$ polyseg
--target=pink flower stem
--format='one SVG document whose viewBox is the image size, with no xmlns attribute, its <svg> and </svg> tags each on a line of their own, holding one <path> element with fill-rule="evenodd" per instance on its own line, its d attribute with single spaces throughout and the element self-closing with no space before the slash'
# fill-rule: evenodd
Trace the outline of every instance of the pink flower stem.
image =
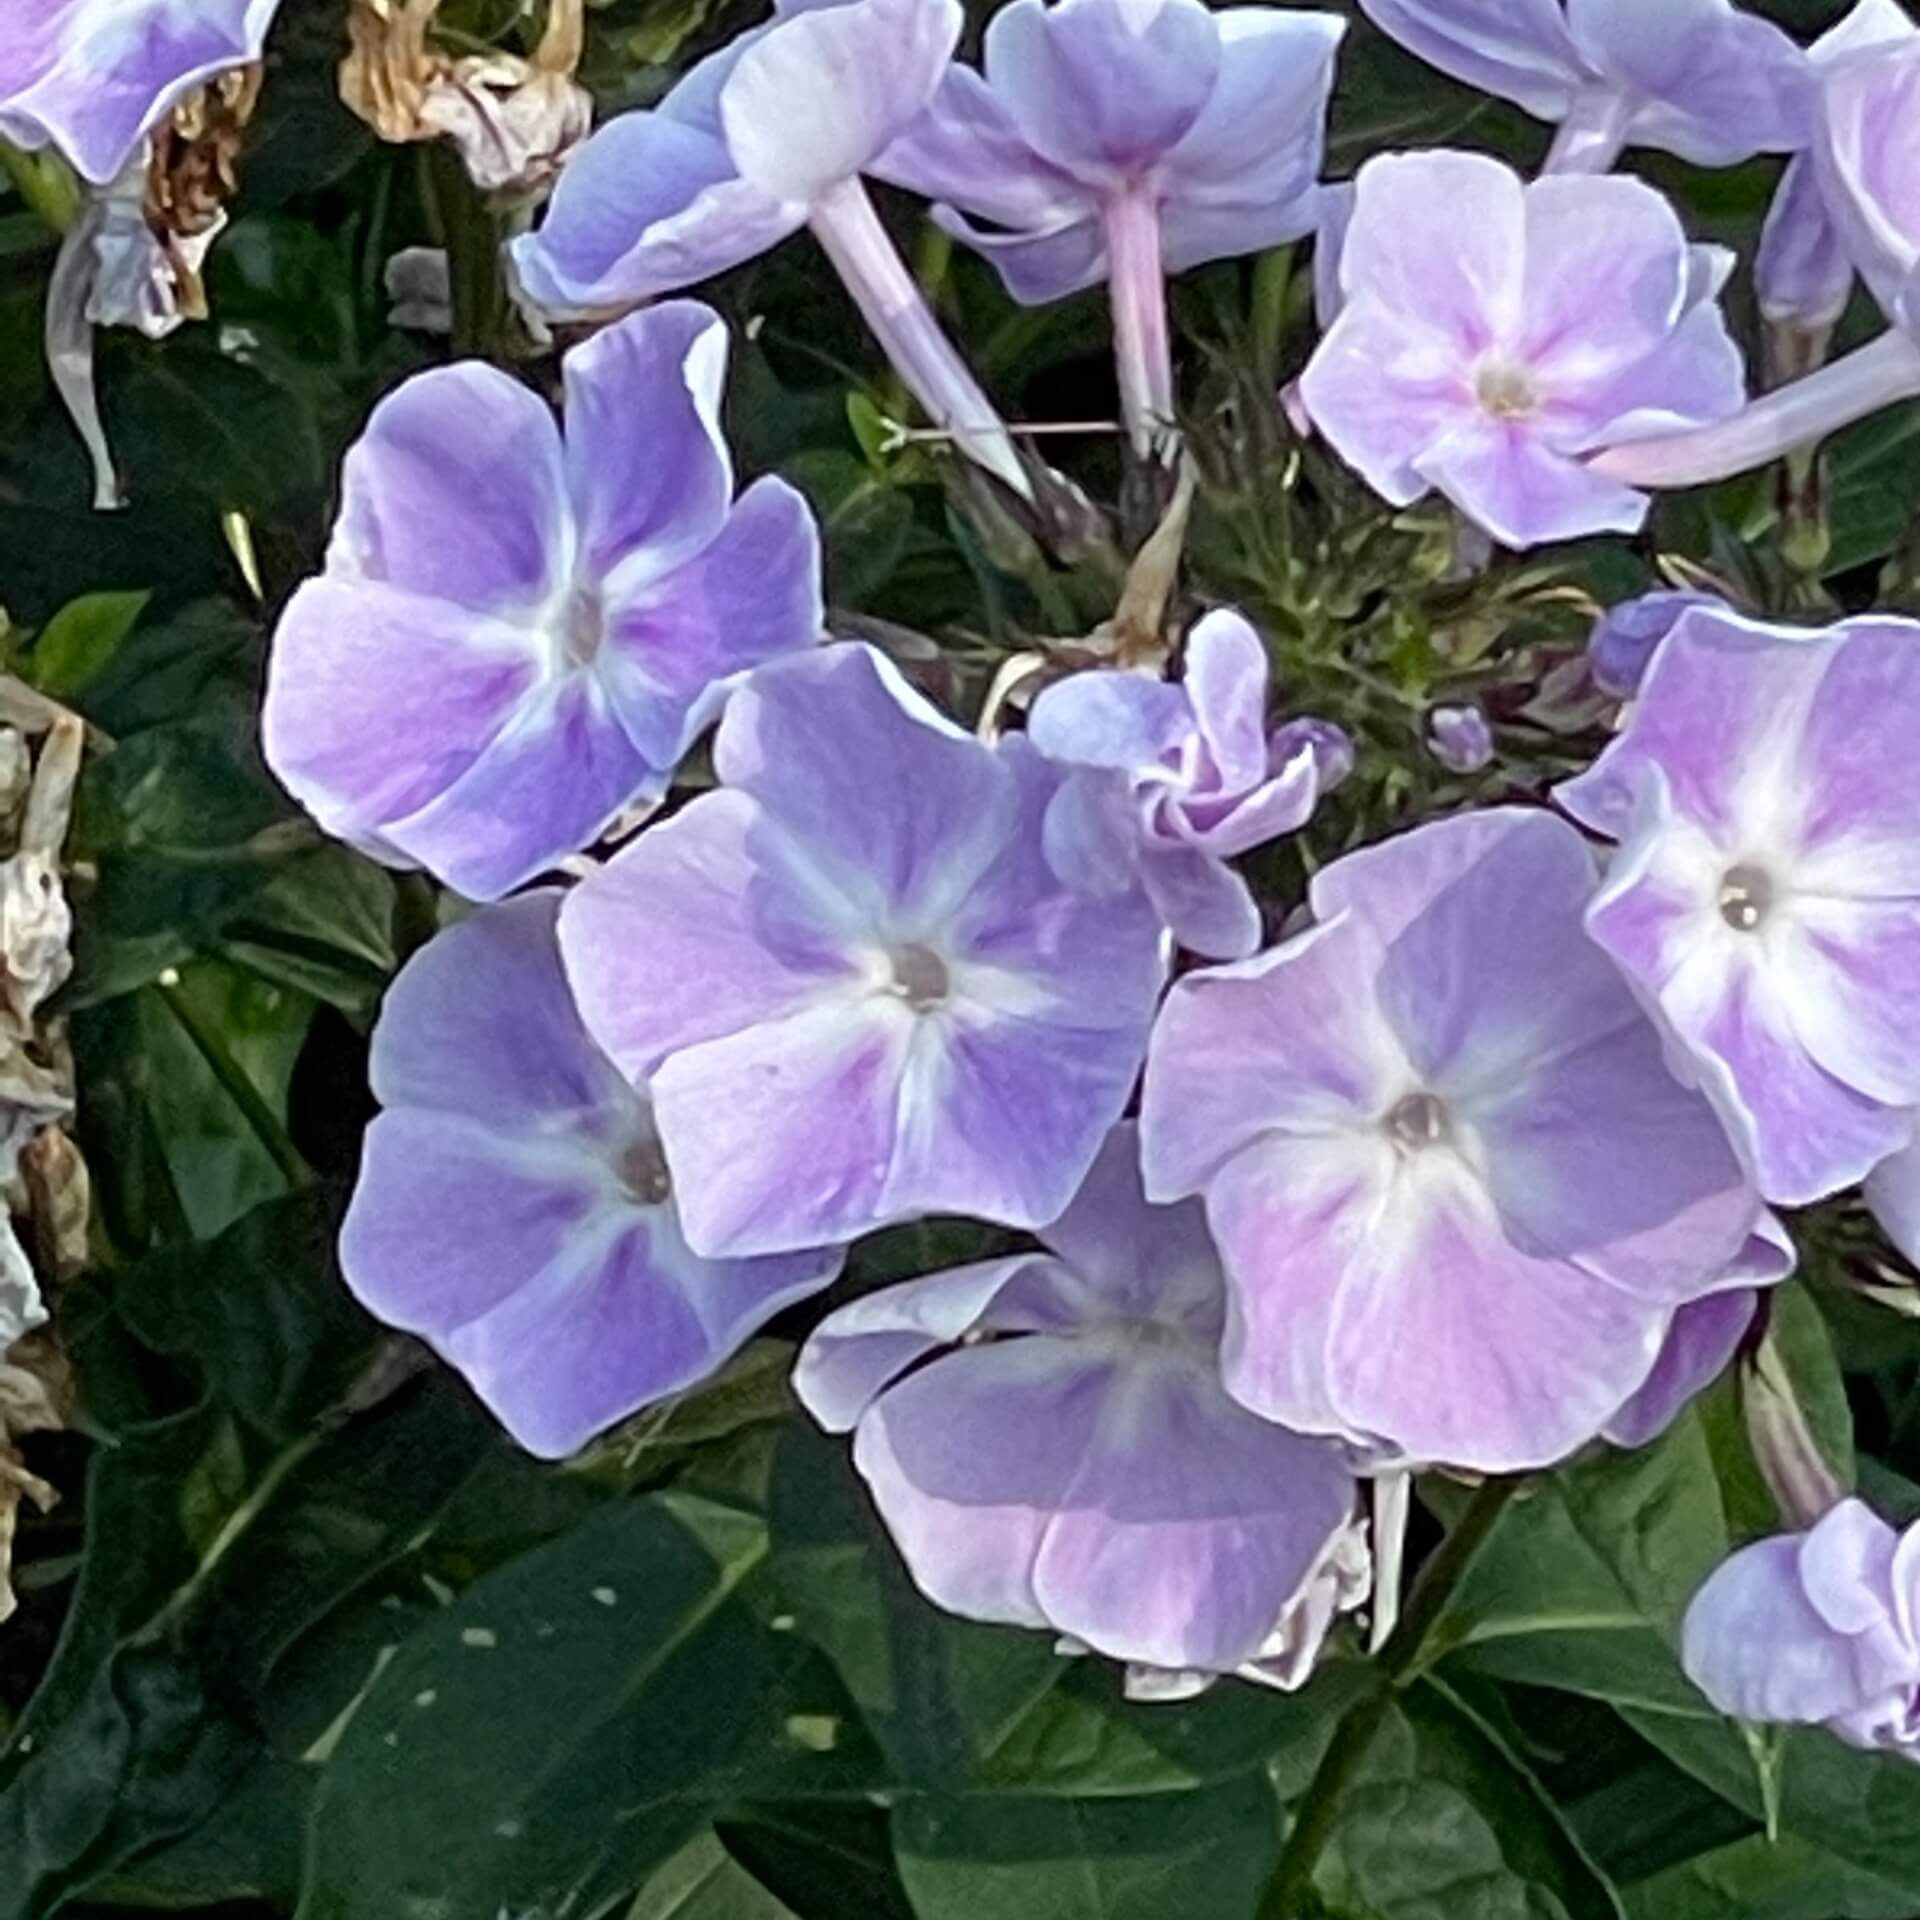
<svg viewBox="0 0 1920 1920">
<path fill-rule="evenodd" d="M 1610 172 L 1624 150 L 1631 116 L 1628 104 L 1619 94 L 1607 90 L 1579 95 L 1558 130 L 1542 171 L 1548 173 L 1601 175 Z"/>
<path fill-rule="evenodd" d="M 1638 487 L 1683 487 L 1713 482 L 1751 470 L 1814 443 L 1888 406 L 1920 394 L 1920 345 L 1901 331 L 1892 331 L 1807 376 L 1761 397 L 1731 420 L 1687 432 L 1618 446 L 1595 455 L 1588 464 L 1600 474 Z"/>
<path fill-rule="evenodd" d="M 949 340 L 878 216 L 862 181 L 856 177 L 837 182 L 814 203 L 809 225 L 903 382 L 938 428 L 951 435 L 959 449 L 1027 501 L 1033 498 L 1032 485 L 1008 429 Z"/>
<path fill-rule="evenodd" d="M 1104 220 L 1117 370 L 1124 417 L 1135 453 L 1148 457 L 1173 426 L 1174 398 L 1159 209 L 1151 190 L 1137 185 L 1108 202 Z"/>
</svg>

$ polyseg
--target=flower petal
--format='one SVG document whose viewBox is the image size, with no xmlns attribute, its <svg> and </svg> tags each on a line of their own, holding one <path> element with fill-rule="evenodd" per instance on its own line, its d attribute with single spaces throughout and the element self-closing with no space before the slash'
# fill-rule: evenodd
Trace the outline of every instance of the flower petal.
<svg viewBox="0 0 1920 1920">
<path fill-rule="evenodd" d="M 1910 1261 L 1920 1265 L 1920 1135 L 1882 1162 L 1867 1178 L 1864 1197 L 1876 1220 L 1898 1250 Z"/>
<path fill-rule="evenodd" d="M 1194 717 L 1188 694 L 1179 687 L 1143 672 L 1097 669 L 1075 673 L 1044 689 L 1032 706 L 1026 735 L 1043 756 L 1064 764 L 1132 771 L 1151 766 L 1176 749 L 1193 730 Z"/>
<path fill-rule="evenodd" d="M 1758 1295 L 1750 1289 L 1740 1288 L 1713 1294 L 1689 1303 L 1676 1311 L 1652 1373 L 1603 1428 L 1604 1437 L 1615 1446 L 1628 1450 L 1646 1445 L 1673 1424 L 1692 1399 L 1724 1371 L 1751 1326 L 1758 1306 Z"/>
<path fill-rule="evenodd" d="M 1262 931 L 1261 914 L 1246 881 L 1222 860 L 1197 848 L 1154 846 L 1145 851 L 1140 875 L 1158 914 L 1182 947 L 1207 959 L 1242 960 L 1258 949 Z"/>
<path fill-rule="evenodd" d="M 1651 504 L 1648 496 L 1551 449 L 1535 431 L 1489 419 L 1465 424 L 1422 453 L 1413 463 L 1415 471 L 1501 544 L 1515 550 L 1607 532 L 1635 533 L 1644 523 Z"/>
<path fill-rule="evenodd" d="M 1435 67 L 1470 86 L 1519 103 L 1538 118 L 1555 121 L 1565 116 L 1589 75 L 1572 40 L 1560 0 L 1361 0 L 1362 9 L 1375 25 Z"/>
<path fill-rule="evenodd" d="M 1267 773 L 1266 713 L 1269 667 L 1267 651 L 1257 632 L 1243 617 L 1229 610 L 1218 610 L 1205 616 L 1189 634 L 1184 652 L 1184 684 L 1198 730 L 1218 770 L 1223 790 L 1234 795 L 1248 792 L 1262 781 Z"/>
</svg>

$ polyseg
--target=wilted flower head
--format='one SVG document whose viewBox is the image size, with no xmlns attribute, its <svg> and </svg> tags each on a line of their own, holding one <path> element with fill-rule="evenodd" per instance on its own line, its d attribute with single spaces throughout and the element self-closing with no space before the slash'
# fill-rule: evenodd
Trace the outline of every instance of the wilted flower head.
<svg viewBox="0 0 1920 1920">
<path fill-rule="evenodd" d="M 1710 1104 L 1669 1072 L 1660 1035 L 1580 922 L 1597 880 L 1592 858 L 1577 832 L 1544 812 L 1501 808 L 1447 818 L 1332 863 L 1312 882 L 1313 927 L 1254 960 L 1187 976 L 1173 987 L 1152 1039 L 1141 1124 L 1147 1193 L 1165 1199 L 1201 1192 L 1227 1269 L 1230 1299 L 1224 1350 L 1227 1390 L 1255 1411 L 1306 1432 L 1335 1433 L 1405 1459 L 1498 1471 L 1545 1465 L 1595 1437 L 1650 1379 L 1679 1308 L 1754 1279 L 1743 1258 L 1762 1213 Z"/>
<path fill-rule="evenodd" d="M 1308 415 L 1341 456 L 1392 504 L 1405 506 L 1435 487 L 1494 538 L 1513 548 L 1641 526 L 1648 498 L 1593 471 L 1586 459 L 1598 450 L 1736 414 L 1745 400 L 1742 364 L 1715 300 L 1733 260 L 1721 249 L 1690 246 L 1670 205 L 1636 180 L 1551 177 L 1527 184 L 1500 162 L 1473 153 L 1438 152 L 1377 158 L 1360 170 L 1354 215 L 1339 257 L 1343 307 L 1303 374 L 1299 391 Z"/>
<path fill-rule="evenodd" d="M 992 749 L 942 718 L 870 647 L 837 645 L 761 669 L 731 701 L 717 737 L 714 763 L 724 785 L 647 831 L 572 895 L 562 916 L 562 946 L 587 1025 L 617 1063 L 650 1086 L 692 1245 L 720 1257 L 821 1244 L 929 1212 L 964 1212 L 1027 1227 L 1055 1218 L 1066 1205 L 1132 1090 L 1163 969 L 1158 921 L 1137 891 L 1101 900 L 1073 891 L 1047 867 L 1040 824 L 1060 778 L 1019 735 Z"/>
<path fill-rule="evenodd" d="M 543 890 L 488 909 L 438 935 L 405 966 L 389 991 L 373 1038 L 372 1089 L 385 1109 L 368 1130 L 358 1183 L 341 1233 L 342 1272 L 361 1301 L 384 1320 L 422 1335 L 462 1373 L 521 1445 L 547 1458 L 569 1455 L 601 1429 L 706 1377 L 782 1307 L 825 1286 L 840 1268 L 839 1251 L 804 1251 L 755 1260 L 705 1261 L 687 1247 L 646 1099 L 593 1046 L 571 1002 L 554 938 L 559 895 Z"/>
<path fill-rule="evenodd" d="M 1878 616 L 1843 622 L 1823 632 L 1774 627 L 1708 606 L 1687 613 L 1656 654 L 1627 727 L 1588 772 L 1559 789 L 1558 799 L 1582 823 L 1621 842 L 1587 920 L 1593 936 L 1658 1009 L 1750 1160 L 1767 1199 L 1805 1204 L 1852 1183 L 1908 1141 L 1920 1089 L 1920 766 L 1912 747 L 1912 717 L 1920 708 L 1920 624 Z"/>
<path fill-rule="evenodd" d="M 1299 732 L 1267 733 L 1268 655 L 1259 636 L 1240 614 L 1220 610 L 1199 621 L 1186 642 L 1183 680 L 1176 685 L 1144 673 L 1102 669 L 1079 673 L 1045 690 L 1033 706 L 1027 735 L 1047 758 L 1080 771 L 1063 783 L 1046 816 L 1046 852 L 1061 876 L 1076 886 L 1114 893 L 1140 883 L 1171 931 L 1188 950 L 1212 958 L 1242 957 L 1257 948 L 1262 923 L 1252 893 L 1227 861 L 1306 823 L 1339 760 L 1340 740 Z"/>
<path fill-rule="evenodd" d="M 732 465 L 718 423 L 728 341 L 722 322 L 703 305 L 675 301 L 633 316 L 567 355 L 565 440 L 545 404 L 512 377 L 475 361 L 422 373 L 380 404 L 344 466 L 342 508 L 324 570 L 288 603 L 273 644 L 263 724 L 272 769 L 327 830 L 393 862 L 421 864 L 472 897 L 496 897 L 592 842 L 623 809 L 662 795 L 679 761 L 743 670 L 821 636 L 818 536 L 804 500 L 781 480 L 761 478 L 734 501 Z"/>
<path fill-rule="evenodd" d="M 1237 1672 L 1289 1688 L 1304 1682 L 1336 1610 L 1365 1598 L 1367 1561 L 1357 1536 L 1355 1484 L 1336 1447 L 1263 1421 L 1228 1398 L 1219 1381 L 1219 1346 L 1226 1304 L 1219 1262 L 1199 1206 L 1149 1207 L 1141 1193 L 1135 1128 L 1115 1128 L 1070 1207 L 1039 1232 L 1045 1250 L 947 1271 L 871 1294 L 827 1317 L 801 1354 L 794 1387 L 822 1426 L 855 1433 L 854 1458 L 918 1585 L 939 1605 L 972 1618 L 1051 1629 L 1108 1656 L 1165 1672 L 1137 1677 L 1141 1692 L 1191 1691 L 1166 1677 Z"/>
<path fill-rule="evenodd" d="M 1368 18 L 1415 53 L 1459 81 L 1515 102 L 1540 119 L 1564 124 L 1555 164 L 1603 173 L 1625 145 L 1660 147 L 1703 166 L 1729 166 L 1760 152 L 1787 152 L 1805 144 L 1808 112 L 1806 58 L 1786 33 L 1722 0 L 1664 0 L 1657 6 L 1629 0 L 1360 0 Z"/>
<path fill-rule="evenodd" d="M 1695 591 L 1655 590 L 1608 608 L 1588 639 L 1588 657 L 1593 679 L 1602 690 L 1624 700 L 1635 697 L 1656 650 L 1682 616 L 1697 606 L 1725 607 L 1725 602 L 1710 593 Z"/>
<path fill-rule="evenodd" d="M 1860 1500 L 1848 1498 L 1809 1529 L 1765 1539 L 1738 1550 L 1710 1576 L 1688 1607 L 1682 1630 L 1682 1659 L 1689 1677 L 1719 1710 L 1750 1722 L 1821 1724 L 1849 1745 L 1920 1760 L 1920 1526 L 1897 1533 Z"/>
<path fill-rule="evenodd" d="M 51 144 L 95 185 L 115 179 L 135 156 L 142 140 L 193 88 L 222 71 L 257 60 L 280 0 L 11 0 L 0 20 L 0 136 L 29 149 Z"/>
</svg>

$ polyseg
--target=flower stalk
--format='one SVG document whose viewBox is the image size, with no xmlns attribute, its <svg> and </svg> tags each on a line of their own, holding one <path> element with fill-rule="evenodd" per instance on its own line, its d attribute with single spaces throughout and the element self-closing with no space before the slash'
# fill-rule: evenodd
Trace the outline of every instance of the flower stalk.
<svg viewBox="0 0 1920 1920">
<path fill-rule="evenodd" d="M 1124 418 L 1134 452 L 1145 459 L 1172 427 L 1174 411 L 1173 381 L 1159 210 L 1149 189 L 1136 185 L 1111 199 L 1104 214 L 1117 371 Z"/>
</svg>

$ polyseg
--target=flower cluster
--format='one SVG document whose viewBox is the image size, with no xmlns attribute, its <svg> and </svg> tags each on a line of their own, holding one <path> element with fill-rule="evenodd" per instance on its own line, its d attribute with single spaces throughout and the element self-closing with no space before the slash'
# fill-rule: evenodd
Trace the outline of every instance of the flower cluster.
<svg viewBox="0 0 1920 1920">
<path fill-rule="evenodd" d="M 552 1456 L 710 1375 L 775 1314 L 832 1286 L 863 1236 L 939 1214 L 991 1223 L 1020 1251 L 834 1301 L 801 1347 L 795 1390 L 852 1454 L 916 1581 L 940 1605 L 1126 1662 L 1134 1691 L 1165 1698 L 1229 1674 L 1297 1686 L 1335 1625 L 1398 1566 L 1384 1487 L 1415 1468 L 1517 1474 L 1656 1435 L 1725 1367 L 1796 1255 L 1774 1207 L 1803 1207 L 1861 1182 L 1897 1244 L 1920 1247 L 1920 624 L 1869 614 L 1816 631 L 1755 620 L 1696 590 L 1619 609 L 1593 638 L 1592 678 L 1627 711 L 1593 764 L 1552 792 L 1306 845 L 1362 749 L 1299 702 L 1285 645 L 1239 607 L 1207 605 L 1160 651 L 1043 650 L 1037 692 L 963 726 L 872 643 L 830 633 L 813 515 L 780 479 L 737 485 L 721 421 L 729 335 L 714 311 L 674 294 L 808 229 L 925 411 L 1016 509 L 1046 490 L 896 254 L 864 180 L 911 188 L 1028 303 L 1107 283 L 1129 450 L 1152 464 L 1180 437 L 1165 274 L 1315 233 L 1325 331 L 1292 393 L 1298 417 L 1394 508 L 1438 491 L 1485 542 L 1518 548 L 1642 526 L 1653 486 L 1797 444 L 1779 439 L 1920 384 L 1920 200 L 1902 110 L 1920 91 L 1920 39 L 1889 33 L 1879 0 L 1812 54 L 1721 0 L 1642 10 L 1595 0 L 1365 0 L 1367 14 L 1419 55 L 1560 125 L 1540 178 L 1464 151 L 1377 156 L 1344 194 L 1319 181 L 1341 20 L 1311 11 L 1158 0 L 1012 0 L 965 65 L 957 0 L 783 0 L 774 15 L 584 142 L 509 258 L 522 299 L 554 320 L 606 323 L 563 360 L 564 425 L 528 385 L 474 360 L 426 371 L 380 403 L 347 460 L 331 548 L 279 619 L 265 705 L 267 759 L 322 827 L 384 862 L 423 869 L 481 905 L 411 959 L 374 1038 L 375 1121 L 340 1249 L 347 1281 L 375 1313 L 430 1340 L 529 1449 Z M 1903 1740 L 1916 1656 L 1900 1554 L 1850 1506 L 1725 1568 L 1696 1607 L 1689 1666 L 1728 1707 Z M 1886 339 L 1753 405 L 1719 296 L 1732 268 L 1651 186 L 1607 171 L 1630 144 L 1717 166 L 1761 152 L 1795 156 L 1771 240 L 1777 290 L 1834 247 L 1895 322 Z M 1499 708 L 1450 699 L 1415 713 L 1448 795 L 1500 765 Z M 1724 1610 L 1753 1607 L 1821 1673 L 1802 1688 L 1719 1654 Z M 1822 325 L 1819 296 L 1768 308 Z"/>
</svg>

